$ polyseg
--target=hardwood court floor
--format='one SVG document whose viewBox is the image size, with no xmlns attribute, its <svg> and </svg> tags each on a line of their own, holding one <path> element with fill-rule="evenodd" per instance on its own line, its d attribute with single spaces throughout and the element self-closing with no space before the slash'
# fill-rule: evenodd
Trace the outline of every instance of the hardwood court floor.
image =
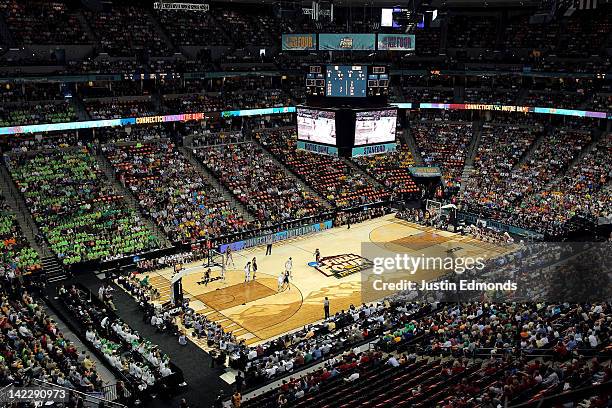
<svg viewBox="0 0 612 408">
<path fill-rule="evenodd" d="M 406 249 L 420 250 L 436 245 L 444 243 L 453 239 L 453 236 L 444 236 L 437 234 L 433 232 L 422 232 L 416 234 L 405 237 L 392 241 L 391 240 L 391 244 L 395 244 L 408 248 Z"/>
<path fill-rule="evenodd" d="M 249 303 L 275 294 L 277 290 L 271 287 L 277 283 L 274 279 L 264 278 L 246 283 L 238 283 L 225 288 L 207 292 L 195 297 L 206 305 L 217 310 L 225 310 L 243 304 Z M 262 285 L 262 279 L 266 283 Z"/>
<path fill-rule="evenodd" d="M 314 260 L 314 251 L 319 248 L 323 257 L 351 254 L 362 254 L 362 243 L 368 243 L 387 253 L 410 253 L 415 255 L 442 256 L 450 249 L 456 249 L 463 256 L 481 256 L 486 258 L 507 252 L 511 248 L 498 246 L 444 231 L 440 231 L 395 219 L 392 214 L 384 217 L 354 225 L 349 229 L 341 227 L 275 244 L 271 256 L 265 256 L 265 246 L 253 248 L 234 253 L 235 264 L 228 267 L 225 281 L 217 280 L 206 285 L 200 284 L 204 270 L 199 262 L 184 266 L 193 271 L 183 278 L 183 288 L 186 297 L 191 298 L 191 305 L 197 312 L 218 323 L 248 344 L 252 344 L 275 337 L 317 321 L 323 318 L 323 301 L 326 296 L 330 299 L 331 313 L 346 309 L 352 304 L 362 304 L 361 277 L 359 273 L 339 278 L 325 275 L 307 264 Z M 169 298 L 172 267 L 149 273 L 151 283 L 159 289 L 162 302 Z M 278 292 L 277 277 L 284 269 L 285 262 L 290 256 L 293 260 L 293 278 L 289 289 Z M 243 266 L 256 256 L 259 269 L 256 280 L 245 284 Z M 437 271 L 418 271 L 414 276 L 415 280 L 432 279 L 438 276 Z M 219 270 L 213 270 L 213 277 L 219 274 Z"/>
</svg>

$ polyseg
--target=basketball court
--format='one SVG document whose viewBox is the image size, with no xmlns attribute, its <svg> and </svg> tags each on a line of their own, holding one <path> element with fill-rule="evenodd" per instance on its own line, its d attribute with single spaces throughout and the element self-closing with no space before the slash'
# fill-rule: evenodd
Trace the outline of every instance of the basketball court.
<svg viewBox="0 0 612 408">
<path fill-rule="evenodd" d="M 360 271 L 371 266 L 371 260 L 361 256 L 363 242 L 380 248 L 381 256 L 397 253 L 431 256 L 444 256 L 448 250 L 455 249 L 462 256 L 478 256 L 489 258 L 510 251 L 512 246 L 499 246 L 450 232 L 436 230 L 396 219 L 393 214 L 354 225 L 349 229 L 345 226 L 277 243 L 273 247 L 272 256 L 265 256 L 265 245 L 233 253 L 235 266 L 229 265 L 225 281 L 216 280 L 206 285 L 202 284 L 204 269 L 201 262 L 184 265 L 190 271 L 182 280 L 184 296 L 190 299 L 191 307 L 250 345 L 272 338 L 323 319 L 323 299 L 329 297 L 331 314 L 362 303 Z M 170 299 L 170 282 L 173 272 L 173 267 L 145 274 L 162 295 L 159 301 L 164 302 Z M 277 279 L 289 257 L 294 261 L 290 288 L 279 292 Z M 258 269 L 256 280 L 244 284 L 244 265 L 253 258 L 257 258 Z M 442 272 L 418 271 L 414 276 L 415 280 L 437 278 Z M 311 266 L 316 248 L 321 251 L 322 261 L 317 267 Z M 212 274 L 213 278 L 219 275 L 218 267 Z M 200 340 L 199 345 L 205 348 L 205 342 Z"/>
</svg>

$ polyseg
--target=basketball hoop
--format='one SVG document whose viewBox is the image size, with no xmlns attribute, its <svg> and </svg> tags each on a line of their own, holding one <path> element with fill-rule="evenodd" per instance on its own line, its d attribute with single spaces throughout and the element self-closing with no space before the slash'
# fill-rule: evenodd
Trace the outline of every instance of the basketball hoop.
<svg viewBox="0 0 612 408">
<path fill-rule="evenodd" d="M 433 220 L 437 221 L 441 216 L 442 214 L 442 203 L 438 201 L 428 199 L 426 202 L 426 211 L 433 215 Z"/>
<path fill-rule="evenodd" d="M 206 268 L 213 267 L 222 267 L 223 265 L 223 254 L 214 249 L 208 249 L 207 252 L 207 256 L 204 263 L 203 262 L 202 267 Z"/>
</svg>

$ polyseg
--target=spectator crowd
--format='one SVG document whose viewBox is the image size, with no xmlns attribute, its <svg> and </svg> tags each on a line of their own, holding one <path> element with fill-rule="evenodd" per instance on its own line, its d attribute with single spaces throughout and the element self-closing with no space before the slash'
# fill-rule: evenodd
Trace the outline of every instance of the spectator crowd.
<svg viewBox="0 0 612 408">
<path fill-rule="evenodd" d="M 52 250 L 62 263 L 66 265 L 109 257 L 131 255 L 158 247 L 158 238 L 148 228 L 135 212 L 104 178 L 99 166 L 89 150 L 84 147 L 48 151 L 38 151 L 4 156 L 9 170 L 31 214 Z"/>
<path fill-rule="evenodd" d="M 232 193 L 241 202 L 247 205 L 247 209 L 255 215 L 262 227 L 311 216 L 317 215 L 323 211 L 324 207 L 318 198 L 306 190 L 300 183 L 295 180 L 257 145 L 253 143 L 241 143 L 204 148 L 194 149 L 196 156 Z"/>
</svg>

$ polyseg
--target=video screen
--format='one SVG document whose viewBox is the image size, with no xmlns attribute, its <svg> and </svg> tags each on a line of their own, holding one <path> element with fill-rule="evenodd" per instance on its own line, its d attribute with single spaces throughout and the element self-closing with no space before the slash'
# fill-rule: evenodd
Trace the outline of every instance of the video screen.
<svg viewBox="0 0 612 408">
<path fill-rule="evenodd" d="M 396 138 L 397 110 L 391 109 L 386 110 L 379 110 L 363 112 L 356 112 L 355 135 L 355 146 L 394 142 Z"/>
<path fill-rule="evenodd" d="M 381 27 L 393 27 L 393 9 L 391 8 L 383 8 L 381 11 Z"/>
<path fill-rule="evenodd" d="M 366 97 L 367 79 L 367 66 L 337 66 L 331 65 L 327 67 L 326 90 L 326 96 L 331 97 Z"/>
<path fill-rule="evenodd" d="M 329 111 L 301 108 L 297 108 L 297 120 L 298 140 L 331 145 L 336 145 L 336 134 L 335 111 Z"/>
</svg>

